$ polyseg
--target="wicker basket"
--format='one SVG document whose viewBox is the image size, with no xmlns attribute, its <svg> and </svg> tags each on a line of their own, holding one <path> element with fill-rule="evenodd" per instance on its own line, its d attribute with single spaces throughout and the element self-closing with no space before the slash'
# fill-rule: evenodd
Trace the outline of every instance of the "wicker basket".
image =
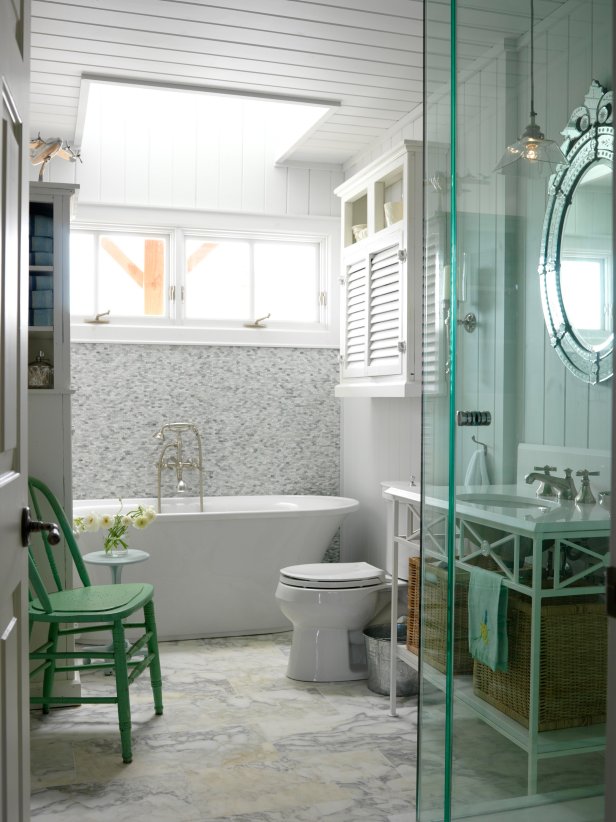
<svg viewBox="0 0 616 822">
<path fill-rule="evenodd" d="M 441 672 L 446 672 L 447 606 L 447 570 L 434 565 L 428 565 L 423 592 L 422 633 L 422 652 L 423 660 Z M 454 620 L 454 674 L 470 674 L 473 670 L 473 661 L 468 649 L 468 626 L 467 597 L 469 576 L 466 572 L 457 570 L 456 577 Z M 421 559 L 416 557 L 410 557 L 409 563 L 407 648 L 414 653 L 418 653 L 420 637 L 420 577 Z"/>
<path fill-rule="evenodd" d="M 408 650 L 417 655 L 419 650 L 420 610 L 420 567 L 421 561 L 419 557 L 409 557 L 408 586 L 408 606 L 407 629 L 407 638 L 406 645 Z"/>
<path fill-rule="evenodd" d="M 539 712 L 539 732 L 600 723 L 605 721 L 606 704 L 607 640 L 607 623 L 605 603 L 586 597 L 568 597 L 543 602 L 541 610 L 541 646 Z M 496 672 L 476 661 L 473 673 L 473 687 L 477 695 L 525 727 L 529 725 L 531 633 L 531 599 L 509 591 L 508 622 L 509 655 L 507 672 Z"/>
</svg>

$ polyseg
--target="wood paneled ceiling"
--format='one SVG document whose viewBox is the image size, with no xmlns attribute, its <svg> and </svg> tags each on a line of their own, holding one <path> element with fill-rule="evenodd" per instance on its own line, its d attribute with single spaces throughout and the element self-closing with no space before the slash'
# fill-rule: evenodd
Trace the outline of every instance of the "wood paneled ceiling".
<svg viewBox="0 0 616 822">
<path fill-rule="evenodd" d="M 340 105 L 292 154 L 293 161 L 341 164 L 384 136 L 422 103 L 423 3 L 419 0 L 260 0 L 116 0 L 32 0 L 31 132 L 74 141 L 82 74 L 112 76 L 141 81 L 191 85 L 242 92 L 338 100 Z M 499 0 L 470 0 L 464 3 L 468 29 L 458 49 L 461 66 L 476 59 L 503 33 L 513 37 L 528 29 L 528 4 Z M 545 17 L 563 0 L 537 0 L 537 18 Z M 443 1 L 443 68 L 448 60 L 446 24 L 447 8 Z M 431 2 L 431 9 L 438 13 L 439 2 Z"/>
</svg>

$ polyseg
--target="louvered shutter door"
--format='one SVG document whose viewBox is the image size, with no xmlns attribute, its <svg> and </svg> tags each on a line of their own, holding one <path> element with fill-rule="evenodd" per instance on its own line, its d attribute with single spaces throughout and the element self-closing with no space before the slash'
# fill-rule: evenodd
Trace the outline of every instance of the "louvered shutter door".
<svg viewBox="0 0 616 822">
<path fill-rule="evenodd" d="M 443 217 L 437 216 L 427 221 L 426 230 L 425 259 L 423 334 L 422 345 L 422 389 L 425 394 L 441 394 L 445 389 L 445 368 L 447 342 L 445 332 L 441 304 L 439 300 L 439 272 L 443 272 L 443 262 L 445 255 L 445 223 Z"/>
<path fill-rule="evenodd" d="M 365 375 L 367 314 L 366 309 L 367 285 L 367 259 L 363 257 L 347 267 L 346 273 L 345 306 L 345 344 L 343 368 L 343 376 L 358 376 Z"/>
<path fill-rule="evenodd" d="M 370 255 L 367 343 L 367 374 L 371 376 L 400 374 L 402 369 L 402 353 L 398 344 L 402 341 L 401 323 L 401 308 L 402 290 L 401 285 L 402 263 L 399 258 L 400 244 L 396 243 Z"/>
</svg>

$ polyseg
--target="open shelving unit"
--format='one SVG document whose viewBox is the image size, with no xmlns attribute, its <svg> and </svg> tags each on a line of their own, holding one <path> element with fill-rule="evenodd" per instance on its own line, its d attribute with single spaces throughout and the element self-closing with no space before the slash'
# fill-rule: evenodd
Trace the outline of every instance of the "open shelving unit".
<svg viewBox="0 0 616 822">
<path fill-rule="evenodd" d="M 50 486 L 68 513 L 72 510 L 70 386 L 70 291 L 69 267 L 70 247 L 70 223 L 74 200 L 78 187 L 74 185 L 32 182 L 29 191 L 30 233 L 28 359 L 32 363 L 40 351 L 53 369 L 52 378 L 46 387 L 30 387 L 28 394 L 29 418 L 29 471 Z M 43 259 L 51 264 L 38 264 Z"/>
</svg>

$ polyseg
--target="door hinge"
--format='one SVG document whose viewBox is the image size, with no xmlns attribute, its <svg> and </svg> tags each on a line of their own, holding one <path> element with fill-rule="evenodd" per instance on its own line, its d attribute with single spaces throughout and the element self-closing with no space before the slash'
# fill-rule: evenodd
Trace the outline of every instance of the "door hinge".
<svg viewBox="0 0 616 822">
<path fill-rule="evenodd" d="M 405 249 L 402 249 L 398 250 L 398 258 L 400 262 L 405 262 L 407 259 L 407 252 Z"/>
<path fill-rule="evenodd" d="M 176 289 L 175 285 L 171 285 L 170 287 L 169 285 L 168 296 L 170 302 L 176 301 L 175 300 Z"/>
<path fill-rule="evenodd" d="M 606 570 L 606 603 L 608 616 L 616 619 L 616 567 L 612 566 L 608 566 Z"/>
<path fill-rule="evenodd" d="M 397 347 L 398 351 L 402 353 L 406 352 L 406 342 L 404 341 L 399 341 L 397 345 Z"/>
<path fill-rule="evenodd" d="M 327 293 L 323 291 L 319 293 L 319 303 L 322 307 L 327 305 Z"/>
</svg>

